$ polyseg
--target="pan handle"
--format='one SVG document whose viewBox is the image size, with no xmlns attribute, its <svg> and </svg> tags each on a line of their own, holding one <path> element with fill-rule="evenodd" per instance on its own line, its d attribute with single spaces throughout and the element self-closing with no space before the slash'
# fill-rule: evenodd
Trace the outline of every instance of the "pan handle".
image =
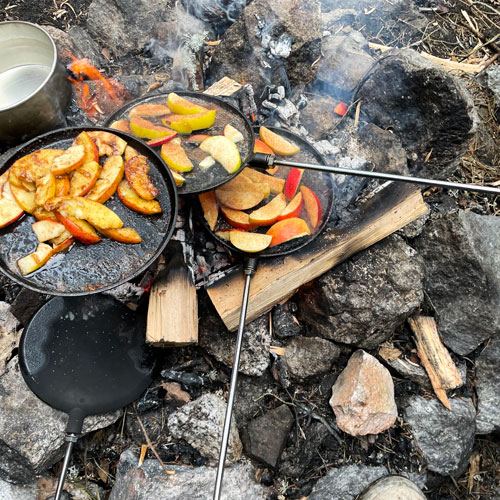
<svg viewBox="0 0 500 500">
<path fill-rule="evenodd" d="M 277 159 L 272 155 L 260 153 L 255 153 L 253 158 L 250 163 L 253 166 L 260 168 L 268 168 L 276 165 L 301 168 L 336 174 L 366 177 L 385 180 L 404 182 L 429 186 L 434 186 L 449 189 L 457 189 L 463 191 L 470 191 L 487 194 L 500 195 L 500 188 L 470 184 L 453 182 L 424 178 L 410 176 L 406 176 L 373 171 L 367 171 L 322 165 L 318 165 L 298 162 L 294 162 Z"/>
<path fill-rule="evenodd" d="M 219 500 L 221 495 L 221 491 L 224 472 L 224 468 L 230 431 L 234 398 L 236 390 L 239 364 L 246 316 L 249 297 L 251 279 L 257 268 L 258 262 L 258 257 L 249 257 L 246 262 L 244 267 L 245 283 L 237 337 L 228 398 L 225 417 L 218 465 L 213 500 Z"/>
</svg>

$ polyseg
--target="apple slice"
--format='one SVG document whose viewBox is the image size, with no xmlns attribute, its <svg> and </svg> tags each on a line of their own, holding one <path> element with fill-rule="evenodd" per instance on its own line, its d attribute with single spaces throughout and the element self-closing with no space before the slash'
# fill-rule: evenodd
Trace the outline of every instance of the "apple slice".
<svg viewBox="0 0 500 500">
<path fill-rule="evenodd" d="M 104 131 L 89 131 L 88 134 L 95 143 L 98 149 L 99 156 L 105 156 L 122 155 L 127 145 L 126 141 L 120 137 L 110 132 Z"/>
<path fill-rule="evenodd" d="M 223 131 L 223 135 L 235 143 L 242 141 L 244 138 L 243 134 L 238 130 L 230 124 L 228 124 L 224 127 Z"/>
<path fill-rule="evenodd" d="M 161 150 L 161 157 L 170 168 L 179 172 L 189 172 L 195 167 L 188 157 L 182 146 L 175 141 L 171 141 L 162 145 Z"/>
<path fill-rule="evenodd" d="M 268 196 L 270 190 L 268 184 L 254 183 L 245 177 L 239 175 L 224 185 L 220 187 L 215 191 L 217 199 L 225 206 L 237 210 L 245 210 L 254 207 L 260 203 L 264 198 Z M 267 195 L 264 189 L 267 185 Z"/>
<path fill-rule="evenodd" d="M 20 218 L 24 213 L 24 211 L 16 201 L 12 193 L 10 184 L 7 182 L 5 182 L 2 188 L 0 202 L 0 229 L 14 222 Z"/>
<path fill-rule="evenodd" d="M 199 200 L 204 214 L 204 217 L 208 223 L 211 230 L 213 231 L 216 225 L 219 210 L 218 209 L 218 205 L 215 194 L 215 191 L 209 191 L 198 195 Z"/>
<path fill-rule="evenodd" d="M 112 156 L 107 158 L 104 163 L 98 179 L 85 198 L 101 203 L 105 203 L 115 192 L 124 175 L 124 164 L 122 156 Z"/>
<path fill-rule="evenodd" d="M 22 274 L 25 275 L 29 274 L 33 272 L 45 264 L 49 260 L 53 253 L 53 249 L 50 245 L 43 243 L 39 243 L 35 252 L 28 255 L 18 260 L 17 264 Z"/>
<path fill-rule="evenodd" d="M 235 229 L 223 229 L 219 230 L 216 230 L 214 234 L 218 237 L 226 241 L 230 241 L 230 233 Z"/>
<path fill-rule="evenodd" d="M 57 253 L 59 253 L 66 250 L 67 249 L 74 243 L 75 239 L 71 236 L 69 232 L 68 231 L 69 236 L 59 243 L 57 244 L 53 244 L 53 249 L 52 253 L 53 255 Z"/>
<path fill-rule="evenodd" d="M 61 235 L 51 240 L 50 241 L 51 244 L 56 247 L 68 239 L 73 239 L 71 234 L 65 227 L 64 230 L 61 234 Z"/>
<path fill-rule="evenodd" d="M 0 198 L 2 197 L 2 193 L 3 187 L 8 181 L 9 175 L 9 170 L 8 170 L 1 175 L 0 176 Z"/>
<path fill-rule="evenodd" d="M 189 137 L 184 141 L 197 144 L 199 144 L 211 136 L 206 134 L 196 134 Z"/>
<path fill-rule="evenodd" d="M 137 116 L 146 117 L 154 117 L 163 116 L 171 113 L 171 110 L 167 106 L 159 104 L 142 104 L 136 106 L 130 110 L 129 115 L 131 117 Z"/>
<path fill-rule="evenodd" d="M 162 123 L 181 133 L 190 133 L 194 130 L 206 129 L 212 126 L 215 122 L 216 110 L 211 110 L 200 113 L 185 115 L 179 114 L 173 115 L 169 115 L 161 121 Z"/>
<path fill-rule="evenodd" d="M 35 198 L 34 198 L 36 206 L 43 206 L 46 201 L 51 198 L 55 196 L 56 186 L 55 176 L 50 172 L 44 176 L 37 179 L 35 183 L 36 185 Z"/>
<path fill-rule="evenodd" d="M 287 177 L 284 187 L 283 191 L 287 200 L 290 201 L 295 195 L 300 184 L 304 170 L 293 167 L 290 171 Z"/>
<path fill-rule="evenodd" d="M 208 111 L 208 110 L 200 105 L 193 103 L 186 99 L 172 92 L 168 96 L 167 100 L 167 104 L 170 109 L 173 113 L 186 115 L 200 113 Z"/>
<path fill-rule="evenodd" d="M 32 215 L 39 221 L 44 221 L 46 220 L 58 222 L 55 213 L 52 211 L 48 211 L 46 210 L 42 207 L 36 207 L 33 211 Z"/>
<path fill-rule="evenodd" d="M 275 177 L 247 167 L 242 170 L 241 174 L 247 177 L 254 182 L 267 183 L 269 184 L 271 193 L 278 194 L 282 192 L 285 184 L 285 180 L 280 178 Z"/>
<path fill-rule="evenodd" d="M 27 191 L 20 187 L 13 185 L 9 183 L 10 188 L 15 200 L 20 207 L 25 211 L 30 214 L 34 211 L 37 206 L 35 202 L 35 192 Z"/>
<path fill-rule="evenodd" d="M 71 178 L 69 195 L 75 197 L 86 195 L 95 184 L 100 176 L 101 171 L 101 167 L 99 163 L 95 161 L 86 163 L 75 171 L 73 173 Z"/>
<path fill-rule="evenodd" d="M 212 156 L 209 155 L 199 162 L 199 167 L 203 169 L 207 169 L 211 167 L 215 164 L 216 161 L 215 160 Z"/>
<path fill-rule="evenodd" d="M 240 229 L 251 230 L 255 229 L 258 225 L 251 223 L 251 222 L 247 213 L 239 210 L 235 210 L 227 207 L 221 206 L 221 212 L 225 220 L 232 226 Z"/>
<path fill-rule="evenodd" d="M 52 163 L 51 170 L 53 175 L 63 175 L 68 173 L 74 170 L 83 164 L 85 156 L 85 151 L 84 146 L 80 145 L 76 145 L 69 148 L 61 155 L 55 158 Z"/>
<path fill-rule="evenodd" d="M 285 139 L 276 133 L 270 130 L 263 126 L 261 126 L 259 132 L 260 137 L 264 143 L 268 146 L 277 154 L 285 156 L 293 155 L 300 152 L 300 147 L 293 143 Z"/>
<path fill-rule="evenodd" d="M 162 212 L 160 204 L 157 200 L 145 200 L 139 197 L 129 184 L 127 180 L 123 179 L 118 186 L 117 193 L 119 198 L 125 206 L 139 213 L 146 214 L 156 214 Z"/>
<path fill-rule="evenodd" d="M 72 144 L 72 146 L 80 145 L 84 147 L 85 155 L 82 164 L 84 164 L 93 161 L 98 161 L 99 157 L 99 151 L 97 146 L 89 134 L 85 130 L 76 137 Z"/>
<path fill-rule="evenodd" d="M 306 210 L 307 215 L 309 219 L 311 226 L 315 229 L 318 225 L 321 220 L 322 214 L 322 210 L 321 203 L 317 195 L 309 187 L 305 186 L 301 186 L 300 190 L 303 196 L 304 203 Z"/>
<path fill-rule="evenodd" d="M 311 234 L 306 222 L 300 218 L 290 218 L 277 222 L 269 228 L 266 234 L 272 236 L 271 246 L 274 246 L 296 238 Z"/>
<path fill-rule="evenodd" d="M 154 147 L 159 146 L 165 143 L 169 142 L 178 136 L 178 135 L 179 134 L 176 133 L 166 136 L 150 140 L 145 143 L 151 147 Z"/>
<path fill-rule="evenodd" d="M 111 239 L 122 243 L 131 244 L 137 244 L 142 242 L 142 238 L 135 229 L 126 227 L 125 228 L 115 229 L 102 229 L 98 228 L 99 232 L 100 232 L 105 236 Z"/>
<path fill-rule="evenodd" d="M 142 118 L 138 116 L 133 116 L 130 121 L 130 128 L 133 134 L 141 138 L 154 139 L 162 137 L 167 137 L 177 133 L 170 128 L 165 127 L 156 125 L 149 121 Z"/>
<path fill-rule="evenodd" d="M 201 150 L 209 154 L 225 168 L 228 173 L 234 173 L 241 167 L 241 159 L 239 151 L 236 145 L 229 139 L 223 136 L 213 136 L 204 140 L 200 145 Z"/>
<path fill-rule="evenodd" d="M 56 222 L 49 220 L 44 220 L 42 221 L 38 221 L 32 224 L 32 228 L 35 233 L 37 237 L 39 242 L 45 242 L 53 239 L 58 237 L 64 232 L 65 228 L 62 223 Z"/>
<path fill-rule="evenodd" d="M 185 182 L 185 178 L 177 172 L 176 171 L 169 168 L 170 171 L 174 179 L 176 186 L 180 186 Z"/>
<path fill-rule="evenodd" d="M 133 134 L 130 128 L 129 122 L 126 120 L 121 119 L 121 120 L 114 121 L 109 127 L 109 128 L 121 131 L 129 134 Z"/>
<path fill-rule="evenodd" d="M 273 224 L 277 221 L 280 214 L 285 209 L 287 204 L 283 193 L 280 193 L 268 203 L 260 208 L 254 211 L 249 214 L 249 218 L 250 222 L 258 226 L 269 225 Z"/>
<path fill-rule="evenodd" d="M 302 210 L 303 204 L 303 197 L 302 192 L 298 192 L 295 196 L 288 204 L 278 217 L 278 220 L 283 220 L 288 218 L 297 217 L 299 216 Z"/>
<path fill-rule="evenodd" d="M 272 155 L 274 156 L 274 151 L 262 141 L 260 139 L 256 138 L 255 137 L 254 148 L 254 152 L 257 153 L 262 153 Z"/>
<path fill-rule="evenodd" d="M 53 196 L 64 196 L 68 194 L 70 190 L 71 185 L 70 180 L 68 176 L 58 176 L 55 180 L 56 184 L 55 189 L 55 195 Z"/>
<path fill-rule="evenodd" d="M 54 149 L 46 148 L 48 149 L 39 150 L 32 153 L 17 160 L 10 169 L 9 178 L 10 183 L 24 188 L 25 190 L 34 191 L 33 183 L 39 178 L 48 174 L 51 170 L 52 164 L 55 159 L 65 153 L 65 150 Z"/>
<path fill-rule="evenodd" d="M 124 154 L 123 154 L 125 162 L 129 161 L 133 156 L 138 156 L 138 152 L 133 148 L 131 146 L 127 146 L 125 149 Z"/>
<path fill-rule="evenodd" d="M 58 219 L 72 236 L 79 241 L 87 245 L 98 243 L 101 239 L 93 227 L 88 222 L 69 215 L 64 215 L 60 212 L 56 212 Z"/>
<path fill-rule="evenodd" d="M 238 230 L 234 230 L 230 232 L 230 242 L 239 250 L 249 253 L 256 253 L 264 250 L 271 245 L 272 236 L 265 234 L 245 232 Z"/>
<path fill-rule="evenodd" d="M 158 196 L 158 189 L 155 187 L 148 174 L 150 168 L 149 166 L 147 157 L 140 155 L 131 158 L 125 165 L 125 175 L 130 185 L 140 197 L 146 200 L 152 200 Z"/>
</svg>

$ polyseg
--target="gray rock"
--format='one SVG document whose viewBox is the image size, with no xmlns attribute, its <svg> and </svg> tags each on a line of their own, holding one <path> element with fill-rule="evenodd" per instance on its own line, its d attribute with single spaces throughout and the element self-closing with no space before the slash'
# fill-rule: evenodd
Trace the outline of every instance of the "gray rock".
<svg viewBox="0 0 500 500">
<path fill-rule="evenodd" d="M 286 405 L 282 405 L 277 408 L 268 411 L 263 415 L 251 421 L 242 435 L 243 442 L 246 454 L 270 467 L 276 467 L 277 464 L 286 442 L 294 421 L 293 414 Z"/>
<path fill-rule="evenodd" d="M 215 482 L 216 469 L 212 467 L 195 467 L 168 465 L 168 469 L 176 472 L 171 475 L 166 475 L 157 460 L 145 460 L 141 467 L 137 467 L 139 457 L 130 450 L 122 453 L 118 467 L 116 480 L 109 500 L 147 500 L 165 498 L 172 500 L 211 500 L 213 496 L 213 490 Z M 225 500 L 248 499 L 265 500 L 267 493 L 267 489 L 261 485 L 256 483 L 254 477 L 255 471 L 252 465 L 248 463 L 238 463 L 225 468 L 221 499 Z"/>
<path fill-rule="evenodd" d="M 422 281 L 423 277 L 420 260 L 414 251 L 399 236 L 393 235 L 325 274 L 316 281 L 316 286 L 304 290 L 299 296 L 300 319 L 309 325 L 315 335 L 341 343 L 352 344 L 366 348 L 374 348 L 391 336 L 394 332 L 419 305 L 423 297 Z"/>
<path fill-rule="evenodd" d="M 269 353 L 269 348 L 271 344 L 271 335 L 269 331 L 267 316 L 264 315 L 246 325 L 245 328 L 239 368 L 239 372 L 247 375 L 258 376 L 262 375 L 269 365 L 270 360 Z M 218 317 L 214 315 L 209 315 L 200 324 L 199 337 L 200 345 L 220 362 L 224 363 L 228 366 L 232 366 L 236 342 L 236 333 L 229 333 Z"/>
<path fill-rule="evenodd" d="M 309 99 L 306 107 L 301 112 L 300 120 L 302 124 L 312 136 L 314 139 L 319 140 L 325 138 L 327 135 L 340 121 L 342 117 L 333 111 L 338 103 L 334 98 L 324 96 L 326 97 L 313 97 Z"/>
<path fill-rule="evenodd" d="M 288 301 L 282 305 L 278 304 L 273 308 L 272 313 L 273 336 L 282 339 L 292 337 L 300 333 L 302 328 L 295 316 L 297 305 Z"/>
<path fill-rule="evenodd" d="M 436 399 L 429 400 L 420 396 L 414 396 L 409 399 L 404 411 L 405 420 L 409 423 L 417 445 L 428 464 L 428 469 L 442 475 L 459 476 L 466 470 L 474 444 L 475 424 L 476 411 L 471 399 L 450 399 L 451 411 L 447 409 Z"/>
<path fill-rule="evenodd" d="M 350 465 L 341 467 L 337 469 L 329 470 L 325 476 L 319 479 L 308 498 L 310 500 L 354 500 L 365 488 L 378 479 L 389 474 L 387 470 L 384 466 L 373 467 L 358 465 Z"/>
<path fill-rule="evenodd" d="M 500 430 L 500 338 L 497 337 L 486 347 L 476 361 L 476 389 L 478 397 L 478 411 L 476 419 L 477 434 L 487 434 L 491 432 Z"/>
<path fill-rule="evenodd" d="M 472 98 L 459 80 L 410 49 L 394 50 L 394 52 L 382 58 L 366 78 L 356 94 L 356 98 L 362 99 L 364 112 L 370 120 L 382 128 L 392 128 L 399 137 L 408 155 L 410 169 L 421 177 L 446 178 L 454 172 L 461 158 L 466 151 L 474 135 L 478 120 Z M 432 153 L 428 161 L 423 163 L 431 148 Z"/>
<path fill-rule="evenodd" d="M 226 405 L 225 401 L 214 394 L 206 393 L 194 401 L 185 405 L 169 416 L 168 421 L 168 428 L 173 437 L 185 440 L 203 456 L 214 460 L 218 460 L 223 428 Z M 235 423 L 232 420 L 227 453 L 227 461 L 234 462 L 240 459 L 242 451 L 242 446 Z"/>
<path fill-rule="evenodd" d="M 494 95 L 495 99 L 495 105 L 500 108 L 500 67 L 497 65 L 492 65 L 487 68 L 486 72 L 487 78 L 487 85 L 488 87 Z"/>
<path fill-rule="evenodd" d="M 37 497 L 38 489 L 36 483 L 31 484 L 26 486 L 20 486 L 16 485 L 0 480 L 0 500 L 35 500 Z"/>
<path fill-rule="evenodd" d="M 8 363 L 6 372 L 0 378 L 0 478 L 11 482 L 26 484 L 34 480 L 37 475 L 61 459 L 64 452 L 64 431 L 67 420 L 67 415 L 50 407 L 37 398 L 29 389 L 25 383 L 20 372 L 17 357 Z M 84 422 L 83 434 L 111 425 L 120 417 L 121 411 L 112 413 L 87 417 Z"/>
<path fill-rule="evenodd" d="M 407 500 L 426 500 L 426 498 L 419 487 L 409 479 L 401 476 L 389 476 L 378 480 L 374 484 L 370 485 L 368 489 L 360 498 L 360 500 L 372 500 L 395 499 L 397 498 Z"/>
<path fill-rule="evenodd" d="M 352 31 L 347 35 L 340 35 L 330 36 L 322 40 L 322 48 L 323 56 L 318 67 L 317 76 L 319 80 L 332 86 L 347 91 L 352 91 L 372 66 L 375 61 L 372 56 L 368 53 L 368 45 L 366 40 L 360 32 L 356 31 Z"/>
<path fill-rule="evenodd" d="M 323 339 L 315 337 L 308 337 L 298 336 L 291 340 L 285 349 L 285 353 L 281 360 L 287 364 L 287 371 L 289 376 L 296 381 L 303 381 L 309 377 L 315 376 L 326 372 L 330 369 L 333 363 L 340 356 L 340 349 L 333 343 Z"/>
<path fill-rule="evenodd" d="M 429 222 L 420 236 L 413 241 L 412 245 L 418 250 L 424 261 L 425 279 L 425 290 L 437 314 L 439 331 L 444 343 L 452 350 L 461 355 L 466 355 L 476 348 L 486 339 L 500 334 L 500 319 L 498 315 L 500 282 L 500 253 L 499 248 L 500 220 L 495 217 L 478 215 L 471 212 L 460 211 Z"/>
<path fill-rule="evenodd" d="M 81 55 L 80 57 L 85 57 L 89 59 L 94 66 L 102 67 L 107 65 L 107 61 L 101 53 L 98 45 L 89 35 L 84 29 L 79 26 L 73 26 L 68 32 L 74 46 Z"/>
<path fill-rule="evenodd" d="M 14 350 L 17 348 L 22 330 L 19 329 L 19 323 L 16 317 L 10 312 L 10 305 L 5 302 L 0 302 L 0 375 L 4 372 L 8 362 L 11 358 Z"/>
</svg>

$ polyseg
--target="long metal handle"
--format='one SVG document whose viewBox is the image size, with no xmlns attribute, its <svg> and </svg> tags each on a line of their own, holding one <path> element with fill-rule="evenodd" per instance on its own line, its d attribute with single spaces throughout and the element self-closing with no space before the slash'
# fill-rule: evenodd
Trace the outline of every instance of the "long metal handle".
<svg viewBox="0 0 500 500">
<path fill-rule="evenodd" d="M 245 322 L 249 297 L 251 278 L 255 271 L 257 264 L 257 259 L 250 259 L 244 269 L 245 275 L 245 284 L 240 315 L 235 352 L 231 376 L 230 386 L 223 429 L 223 434 L 222 438 L 213 499 L 220 500 L 224 470 L 225 461 L 231 426 L 232 413 L 235 394 L 236 392 L 238 372 Z"/>
<path fill-rule="evenodd" d="M 62 471 L 61 471 L 54 500 L 60 500 L 61 495 L 63 490 L 64 483 L 73 447 L 77 440 L 77 434 L 67 434 L 66 439 L 68 442 L 63 463 Z"/>
</svg>

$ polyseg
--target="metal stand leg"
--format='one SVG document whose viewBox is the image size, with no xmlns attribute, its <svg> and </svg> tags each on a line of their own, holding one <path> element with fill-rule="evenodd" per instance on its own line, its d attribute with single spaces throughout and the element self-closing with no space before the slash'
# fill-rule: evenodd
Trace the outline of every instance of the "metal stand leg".
<svg viewBox="0 0 500 500">
<path fill-rule="evenodd" d="M 76 442 L 78 438 L 76 434 L 66 434 L 66 440 L 68 443 L 64 459 L 63 466 L 58 482 L 55 498 L 54 500 L 60 500 L 61 495 L 63 490 L 64 483 L 73 447 Z"/>
</svg>

